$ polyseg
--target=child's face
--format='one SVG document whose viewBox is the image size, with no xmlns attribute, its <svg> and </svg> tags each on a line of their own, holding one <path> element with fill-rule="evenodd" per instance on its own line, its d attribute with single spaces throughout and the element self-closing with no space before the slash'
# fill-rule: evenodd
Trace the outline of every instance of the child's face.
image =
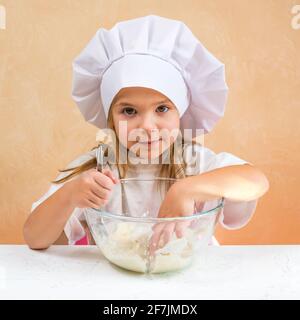
<svg viewBox="0 0 300 320">
<path fill-rule="evenodd" d="M 165 151 L 175 141 L 179 131 L 180 120 L 178 111 L 176 107 L 167 97 L 155 90 L 149 88 L 139 87 L 128 87 L 120 90 L 112 106 L 112 115 L 114 127 L 119 140 L 123 145 L 127 144 L 127 148 L 137 154 L 136 150 L 139 150 L 139 156 L 147 159 L 155 158 Z"/>
</svg>

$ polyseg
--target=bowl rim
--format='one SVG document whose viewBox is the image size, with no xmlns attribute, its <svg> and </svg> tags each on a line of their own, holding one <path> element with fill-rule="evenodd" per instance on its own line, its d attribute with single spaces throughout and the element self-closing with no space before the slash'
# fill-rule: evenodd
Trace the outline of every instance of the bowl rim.
<svg viewBox="0 0 300 320">
<path fill-rule="evenodd" d="M 215 207 L 211 209 L 206 211 L 202 211 L 189 216 L 183 216 L 166 218 L 160 217 L 162 218 L 148 217 L 135 217 L 110 213 L 106 211 L 100 211 L 99 209 L 91 208 L 84 208 L 90 210 L 91 210 L 96 213 L 103 217 L 111 218 L 131 222 L 136 222 L 153 223 L 171 221 L 185 221 L 192 220 L 196 218 L 200 218 L 203 216 L 211 216 L 216 215 L 220 213 L 219 211 L 215 211 L 222 208 L 224 208 L 224 205 L 225 197 L 214 199 L 210 201 L 218 200 L 218 205 Z"/>
</svg>

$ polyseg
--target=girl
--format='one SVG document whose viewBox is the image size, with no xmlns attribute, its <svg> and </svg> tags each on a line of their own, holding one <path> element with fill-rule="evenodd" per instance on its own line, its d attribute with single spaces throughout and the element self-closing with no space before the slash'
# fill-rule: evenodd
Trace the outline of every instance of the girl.
<svg viewBox="0 0 300 320">
<path fill-rule="evenodd" d="M 143 212 L 141 205 L 152 206 L 152 215 L 160 217 L 168 217 L 193 214 L 195 200 L 198 206 L 209 200 L 225 197 L 225 205 L 219 221 L 227 229 L 241 228 L 249 221 L 256 208 L 257 200 L 269 189 L 268 181 L 261 171 L 245 161 L 231 154 L 224 152 L 217 154 L 190 139 L 187 144 L 181 131 L 188 130 L 192 138 L 201 132 L 208 133 L 223 114 L 227 95 L 223 64 L 210 54 L 182 22 L 151 15 L 118 23 L 110 30 L 100 29 L 73 63 L 74 78 L 72 96 L 86 120 L 101 129 L 108 128 L 115 156 L 115 161 L 110 160 L 102 173 L 96 170 L 95 148 L 71 162 L 52 183 L 48 191 L 32 205 L 31 213 L 24 225 L 24 239 L 31 249 L 44 249 L 53 244 L 95 244 L 82 214 L 82 208 L 104 206 L 107 211 L 115 212 L 120 204 L 119 197 L 113 196 L 120 184 L 119 178 L 130 177 L 153 177 L 162 176 L 181 179 L 167 190 L 165 197 L 161 198 L 152 185 L 144 186 L 134 185 L 127 192 L 128 203 L 135 212 Z M 184 234 L 185 225 L 168 223 L 155 226 L 151 242 L 151 252 L 155 251 L 159 243 L 164 245 L 175 231 L 178 238 Z M 183 143 L 183 149 L 175 149 L 178 141 Z M 125 154 L 125 163 L 119 159 L 121 154 Z M 213 237 L 212 243 L 218 244 Z"/>
</svg>

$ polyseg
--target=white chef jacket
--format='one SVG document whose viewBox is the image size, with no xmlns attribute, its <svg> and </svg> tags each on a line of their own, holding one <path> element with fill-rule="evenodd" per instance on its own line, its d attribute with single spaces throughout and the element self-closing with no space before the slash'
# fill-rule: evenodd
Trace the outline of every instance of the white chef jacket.
<svg viewBox="0 0 300 320">
<path fill-rule="evenodd" d="M 194 152 L 191 144 L 186 144 L 184 151 L 184 157 L 187 164 L 185 173 L 187 175 L 195 175 L 210 171 L 219 168 L 232 165 L 239 165 L 249 163 L 232 154 L 226 152 L 216 153 L 200 144 L 194 145 Z M 154 186 L 147 182 L 139 187 L 138 182 L 130 182 L 130 185 L 125 190 L 128 205 L 131 212 L 144 213 L 143 204 L 145 208 L 152 206 L 153 212 L 150 214 L 155 216 L 162 200 L 160 194 Z M 246 225 L 250 220 L 256 209 L 258 199 L 250 201 L 233 202 L 225 199 L 224 207 L 219 217 L 219 222 L 225 229 L 239 229 Z M 85 220 L 82 208 L 75 208 L 65 226 L 64 231 L 68 239 L 68 243 L 72 245 L 85 236 L 85 231 L 80 221 Z M 128 169 L 125 177 L 157 177 L 159 174 L 160 165 L 154 164 L 138 164 Z M 111 212 L 122 213 L 121 208 L 120 183 L 114 186 L 114 195 L 109 201 L 105 207 L 106 211 Z M 40 198 L 32 204 L 31 212 L 40 204 L 65 184 L 63 183 L 57 184 L 51 183 L 46 193 Z M 92 150 L 80 156 L 71 162 L 67 167 L 70 168 L 81 164 L 94 157 L 96 150 Z M 117 167 L 112 165 L 111 169 L 116 177 L 119 177 Z M 57 180 L 69 174 L 71 172 L 64 172 L 59 174 L 55 180 Z M 214 236 L 211 240 L 211 245 L 219 245 Z"/>
</svg>

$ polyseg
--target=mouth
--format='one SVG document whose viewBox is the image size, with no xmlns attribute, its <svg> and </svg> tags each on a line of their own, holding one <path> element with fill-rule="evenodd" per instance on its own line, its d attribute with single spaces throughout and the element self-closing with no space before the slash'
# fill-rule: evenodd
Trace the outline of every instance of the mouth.
<svg viewBox="0 0 300 320">
<path fill-rule="evenodd" d="M 139 141 L 140 144 L 146 145 L 150 146 L 148 145 L 153 145 L 159 143 L 157 142 L 162 141 L 162 138 L 159 139 L 150 141 Z"/>
</svg>

